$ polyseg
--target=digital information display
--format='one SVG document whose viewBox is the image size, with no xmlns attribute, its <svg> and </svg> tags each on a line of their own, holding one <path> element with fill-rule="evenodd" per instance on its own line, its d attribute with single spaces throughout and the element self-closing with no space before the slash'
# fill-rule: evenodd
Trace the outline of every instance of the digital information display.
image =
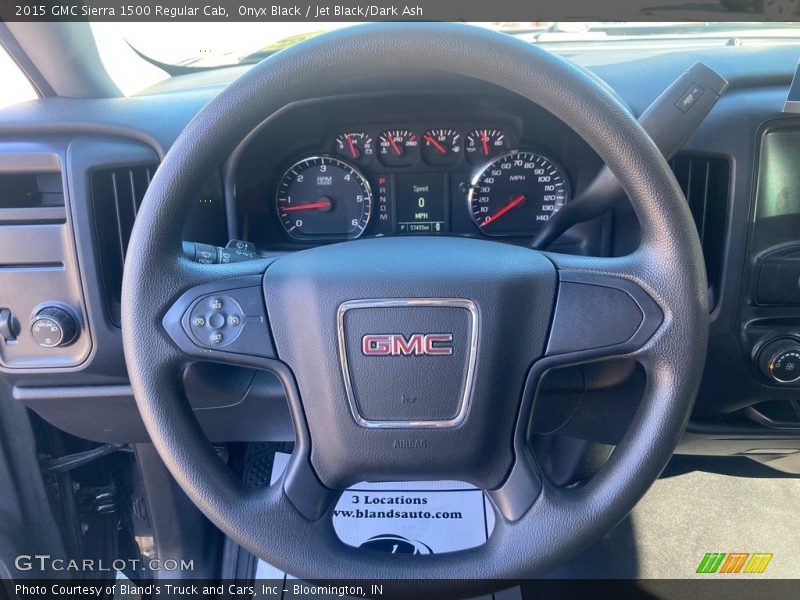
<svg viewBox="0 0 800 600">
<path fill-rule="evenodd" d="M 414 234 L 435 234 L 447 231 L 447 220 L 445 194 L 445 176 L 441 173 L 431 173 L 429 174 L 398 174 L 395 178 L 395 205 L 397 228 L 397 233 Z"/>
</svg>

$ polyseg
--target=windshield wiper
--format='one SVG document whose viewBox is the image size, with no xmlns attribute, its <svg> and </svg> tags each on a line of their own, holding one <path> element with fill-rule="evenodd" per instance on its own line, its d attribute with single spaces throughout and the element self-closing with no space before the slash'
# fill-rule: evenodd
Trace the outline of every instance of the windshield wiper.
<svg viewBox="0 0 800 600">
<path fill-rule="evenodd" d="M 147 62 L 165 71 L 171 76 L 181 75 L 236 66 L 255 64 L 283 49 L 325 32 L 319 30 L 297 34 L 272 42 L 256 51 L 241 57 L 236 57 L 232 62 L 207 65 L 198 63 L 209 60 L 210 56 L 192 56 L 185 59 L 176 64 L 163 62 L 146 55 L 126 40 L 129 47 L 141 58 Z"/>
<path fill-rule="evenodd" d="M 225 65 L 213 66 L 208 66 L 185 64 L 172 64 L 159 61 L 145 54 L 140 51 L 126 40 L 127 44 L 131 49 L 135 53 L 141 58 L 150 64 L 163 70 L 171 76 L 176 76 L 212 70 L 219 68 Z M 227 65 L 231 67 L 236 65 Z M 189 58 L 187 62 L 191 60 Z"/>
</svg>

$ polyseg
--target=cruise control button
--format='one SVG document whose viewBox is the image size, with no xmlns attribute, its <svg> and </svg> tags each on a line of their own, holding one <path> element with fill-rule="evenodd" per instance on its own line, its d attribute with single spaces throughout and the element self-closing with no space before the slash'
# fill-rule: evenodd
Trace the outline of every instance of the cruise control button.
<svg viewBox="0 0 800 600">
<path fill-rule="evenodd" d="M 226 320 L 225 315 L 221 313 L 214 313 L 208 318 L 208 322 L 211 328 L 216 330 L 221 329 L 225 326 Z"/>
<path fill-rule="evenodd" d="M 246 330 L 245 321 L 245 311 L 235 297 L 222 293 L 207 295 L 197 299 L 188 314 L 184 325 L 194 341 L 198 346 L 208 348 L 221 348 L 233 345 Z"/>
</svg>

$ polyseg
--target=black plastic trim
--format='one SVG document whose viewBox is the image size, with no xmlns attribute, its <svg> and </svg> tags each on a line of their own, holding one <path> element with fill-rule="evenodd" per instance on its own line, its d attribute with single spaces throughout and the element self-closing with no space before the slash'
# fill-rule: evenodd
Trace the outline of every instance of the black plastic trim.
<svg viewBox="0 0 800 600">
<path fill-rule="evenodd" d="M 580 352 L 583 359 L 604 356 L 613 354 L 620 355 L 637 350 L 654 334 L 663 321 L 663 312 L 651 297 L 640 287 L 632 281 L 612 276 L 576 271 L 559 271 L 559 289 L 551 332 L 547 350 L 549 356 Z M 606 288 L 622 292 L 633 301 L 640 311 L 639 315 L 631 314 L 620 301 L 620 310 L 613 316 L 614 322 L 594 321 L 590 325 L 596 325 L 599 331 L 606 335 L 613 335 L 621 329 L 627 326 L 628 319 L 639 318 L 638 326 L 632 335 L 622 342 L 609 338 L 609 343 L 586 345 L 585 330 L 578 325 L 575 312 L 569 309 L 566 303 L 583 302 L 591 302 L 592 288 Z M 581 285 L 566 287 L 571 283 Z"/>
</svg>

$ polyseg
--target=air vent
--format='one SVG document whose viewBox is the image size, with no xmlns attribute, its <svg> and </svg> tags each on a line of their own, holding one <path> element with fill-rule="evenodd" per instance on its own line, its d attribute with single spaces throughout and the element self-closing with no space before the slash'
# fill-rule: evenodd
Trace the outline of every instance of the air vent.
<svg viewBox="0 0 800 600">
<path fill-rule="evenodd" d="M 704 254 L 709 286 L 709 310 L 713 309 L 720 290 L 730 186 L 730 165 L 727 158 L 697 154 L 681 153 L 671 160 L 670 165 L 690 207 L 701 241 Z"/>
<path fill-rule="evenodd" d="M 128 244 L 135 219 L 146 190 L 158 165 L 146 165 L 95 171 L 91 177 L 92 203 L 99 258 L 108 315 L 113 324 L 120 326 L 120 302 L 123 266 Z"/>
</svg>

